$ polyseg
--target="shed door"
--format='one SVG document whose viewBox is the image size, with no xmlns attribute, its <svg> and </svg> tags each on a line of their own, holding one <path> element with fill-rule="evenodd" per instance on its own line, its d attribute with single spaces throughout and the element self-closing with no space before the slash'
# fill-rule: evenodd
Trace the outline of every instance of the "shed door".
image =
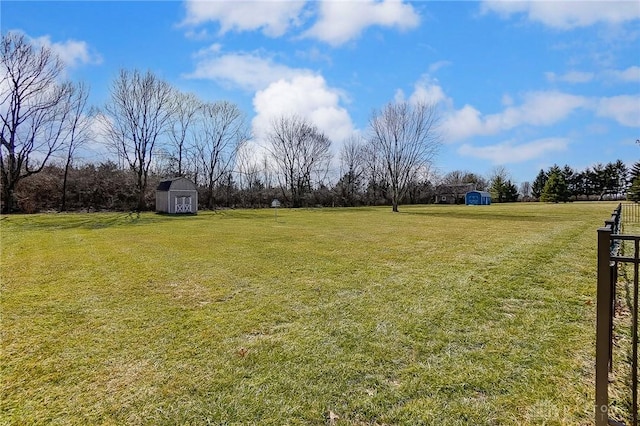
<svg viewBox="0 0 640 426">
<path fill-rule="evenodd" d="M 191 213 L 192 211 L 192 197 L 190 196 L 178 196 L 176 197 L 175 198 L 175 213 Z"/>
</svg>

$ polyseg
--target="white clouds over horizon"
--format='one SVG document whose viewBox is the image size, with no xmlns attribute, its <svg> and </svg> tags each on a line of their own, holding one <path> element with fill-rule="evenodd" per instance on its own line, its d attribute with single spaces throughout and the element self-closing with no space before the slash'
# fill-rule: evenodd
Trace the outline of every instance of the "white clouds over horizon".
<svg viewBox="0 0 640 426">
<path fill-rule="evenodd" d="M 429 74 L 424 74 L 414 85 L 414 89 L 407 100 L 405 93 L 400 89 L 397 90 L 394 98 L 395 102 L 402 102 L 407 101 L 412 104 L 422 103 L 445 104 L 449 105 L 453 102 L 446 95 L 436 79 L 432 78 Z"/>
<path fill-rule="evenodd" d="M 491 145 L 478 147 L 470 144 L 464 144 L 458 148 L 457 152 L 461 155 L 468 156 L 490 161 L 493 165 L 499 165 L 521 163 L 539 158 L 549 153 L 558 152 L 567 150 L 569 143 L 568 138 L 544 138 L 525 143 L 517 144 L 509 141 Z"/>
<path fill-rule="evenodd" d="M 299 24 L 299 17 L 307 1 L 266 1 L 256 2 L 234 1 L 214 1 L 188 0 L 185 2 L 187 15 L 184 24 L 189 25 L 198 25 L 210 22 L 218 22 L 220 26 L 220 34 L 224 34 L 230 31 L 250 31 L 261 30 L 265 36 L 278 37 L 284 35 L 291 27 Z"/>
<path fill-rule="evenodd" d="M 284 114 L 296 114 L 308 119 L 320 128 L 333 141 L 340 142 L 353 132 L 353 124 L 349 114 L 342 104 L 346 96 L 339 89 L 329 86 L 322 75 L 305 68 L 294 68 L 274 62 L 270 57 L 266 57 L 257 52 L 221 54 L 221 47 L 217 44 L 196 54 L 196 70 L 186 76 L 190 78 L 212 80 L 224 85 L 232 85 L 254 93 L 252 102 L 255 114 L 252 122 L 253 132 L 257 139 L 263 139 L 274 118 Z"/>
<path fill-rule="evenodd" d="M 547 80 L 551 82 L 565 82 L 574 84 L 583 83 L 587 83 L 593 80 L 595 74 L 591 72 L 570 71 L 562 75 L 559 75 L 553 72 L 549 72 L 545 73 Z"/>
<path fill-rule="evenodd" d="M 256 52 L 250 53 L 240 52 L 220 54 L 220 45 L 213 45 L 212 47 L 202 50 L 195 55 L 196 60 L 195 71 L 186 75 L 187 78 L 200 79 L 210 79 L 222 84 L 236 86 L 249 91 L 255 91 L 263 89 L 273 82 L 282 79 L 289 79 L 302 74 L 313 74 L 310 70 L 299 68 L 292 68 L 275 62 L 269 57 Z"/>
<path fill-rule="evenodd" d="M 640 127 L 640 95 L 619 95 L 621 96 L 604 97 L 597 100 L 595 108 L 597 116 L 609 118 L 614 120 L 620 124 L 627 127 Z"/>
<path fill-rule="evenodd" d="M 476 137 L 494 136 L 527 126 L 545 128 L 561 123 L 578 110 L 591 111 L 595 116 L 613 120 L 620 125 L 628 127 L 640 127 L 640 95 L 624 95 L 608 97 L 591 97 L 574 95 L 553 90 L 528 92 L 522 95 L 519 103 L 506 93 L 502 98 L 503 110 L 492 114 L 485 114 L 473 106 L 468 104 L 458 109 L 453 108 L 453 101 L 444 91 L 437 81 L 426 75 L 418 80 L 409 99 L 419 99 L 439 103 L 442 111 L 441 131 L 445 143 L 452 144 Z M 569 138 L 549 136 L 529 142 L 521 142 L 517 140 L 482 146 L 466 143 L 458 147 L 456 151 L 459 155 L 490 161 L 494 164 L 512 164 L 534 160 L 550 153 L 555 153 L 567 150 L 569 145 Z M 396 101 L 405 100 L 405 94 L 399 90 L 396 94 Z"/>
<path fill-rule="evenodd" d="M 304 32 L 303 37 L 314 38 L 334 46 L 338 46 L 358 37 L 367 27 L 376 26 L 397 28 L 401 30 L 407 30 L 417 27 L 420 22 L 420 18 L 411 5 L 399 0 L 385 0 L 381 1 L 369 0 L 362 0 L 358 1 L 323 1 L 318 3 L 319 11 L 319 17 L 315 24 L 308 30 Z"/>
<path fill-rule="evenodd" d="M 491 114 L 483 114 L 473 106 L 467 104 L 460 109 L 445 112 L 442 127 L 448 142 L 460 141 L 474 136 L 494 135 L 523 125 L 540 126 L 548 126 L 563 120 L 575 110 L 587 106 L 589 102 L 587 98 L 555 91 L 527 92 L 522 103 L 514 106 L 509 103 L 502 112 Z"/>
<path fill-rule="evenodd" d="M 568 62 L 566 72 L 545 72 L 549 88 L 527 88 L 502 94 L 502 107 L 494 111 L 486 110 L 487 106 L 456 98 L 461 107 L 454 107 L 454 100 L 432 75 L 444 67 L 452 66 L 452 62 L 445 57 L 427 67 L 428 72 L 417 79 L 411 93 L 395 90 L 395 101 L 421 102 L 435 102 L 441 109 L 441 131 L 445 144 L 458 144 L 456 154 L 501 163 L 522 162 L 567 149 L 569 140 L 555 135 L 569 134 L 566 129 L 558 130 L 573 116 L 587 112 L 595 119 L 612 120 L 624 127 L 640 127 L 636 95 L 597 97 L 576 90 L 599 81 L 608 85 L 640 81 L 640 67 L 634 65 L 619 69 L 611 69 L 616 64 L 608 64 L 601 70 L 582 69 L 584 64 Z M 253 115 L 252 126 L 257 141 L 263 140 L 273 118 L 283 114 L 297 114 L 310 120 L 338 144 L 358 129 L 345 106 L 354 95 L 343 92 L 334 81 L 328 81 L 321 71 L 310 69 L 286 55 L 290 66 L 279 61 L 281 53 L 263 50 L 222 52 L 222 45 L 214 44 L 195 55 L 195 68 L 187 77 L 212 80 L 226 87 L 239 88 L 252 94 Z M 235 2 L 186 0 L 187 19 L 182 23 L 196 27 L 211 23 L 219 24 L 219 36 L 231 32 L 258 32 L 270 38 L 281 37 L 288 43 L 315 40 L 335 48 L 357 40 L 368 28 L 375 27 L 398 31 L 410 30 L 420 27 L 421 19 L 413 3 L 400 0 L 253 2 Z M 640 12 L 633 11 L 625 1 L 611 8 L 599 2 L 543 2 L 522 0 L 518 2 L 484 1 L 479 8 L 484 13 L 495 13 L 503 18 L 522 17 L 559 30 L 567 30 L 601 23 L 616 24 L 638 19 Z M 496 137 L 511 141 L 485 146 L 475 146 L 469 140 L 475 137 Z M 574 85 L 575 94 L 560 90 L 563 84 Z M 534 141 L 528 142 L 519 139 L 524 135 Z M 321 52 L 313 46 L 315 56 Z M 330 59 L 324 62 L 333 67 Z"/>
<path fill-rule="evenodd" d="M 260 140 L 264 138 L 271 125 L 273 119 L 283 115 L 298 115 L 309 120 L 325 133 L 333 142 L 340 143 L 353 133 L 354 128 L 349 114 L 345 108 L 340 105 L 342 96 L 339 90 L 329 87 L 322 75 L 300 75 L 289 79 L 282 79 L 272 83 L 266 88 L 257 92 L 254 97 L 253 104 L 256 115 L 252 122 L 255 136 Z"/>
<path fill-rule="evenodd" d="M 372 0 L 342 1 L 326 0 L 309 2 L 305 0 L 240 2 L 218 1 L 185 0 L 186 16 L 182 24 L 189 26 L 197 26 L 212 22 L 219 23 L 219 34 L 223 35 L 231 31 L 260 31 L 266 36 L 274 38 L 283 36 L 292 30 L 312 23 L 310 27 L 297 36 L 319 40 L 332 46 L 339 46 L 358 37 L 367 27 L 376 26 L 405 30 L 416 28 L 420 22 L 420 17 L 411 5 L 401 0 Z M 191 30 L 188 34 L 199 34 Z"/>
<path fill-rule="evenodd" d="M 640 66 L 632 66 L 622 70 L 609 70 L 606 72 L 606 76 L 616 81 L 623 82 L 640 82 Z"/>
<path fill-rule="evenodd" d="M 88 42 L 70 39 L 63 42 L 53 42 L 50 36 L 47 35 L 34 38 L 27 36 L 35 46 L 45 47 L 49 49 L 59 57 L 66 67 L 72 68 L 84 65 L 98 65 L 102 63 L 102 56 L 89 47 Z"/>
<path fill-rule="evenodd" d="M 504 18 L 509 18 L 513 15 L 524 14 L 531 21 L 538 22 L 555 29 L 566 30 L 593 25 L 598 23 L 617 24 L 640 19 L 640 8 L 635 1 L 553 1 L 528 0 L 516 1 L 484 0 L 481 6 L 481 12 L 486 13 L 493 12 Z"/>
<path fill-rule="evenodd" d="M 589 83 L 596 79 L 605 81 L 609 84 L 622 83 L 631 83 L 640 82 L 640 66 L 631 66 L 623 70 L 607 69 L 598 73 L 572 70 L 567 72 L 564 74 L 558 74 L 554 72 L 545 72 L 546 80 L 552 83 L 562 82 L 572 84 L 576 84 Z"/>
</svg>

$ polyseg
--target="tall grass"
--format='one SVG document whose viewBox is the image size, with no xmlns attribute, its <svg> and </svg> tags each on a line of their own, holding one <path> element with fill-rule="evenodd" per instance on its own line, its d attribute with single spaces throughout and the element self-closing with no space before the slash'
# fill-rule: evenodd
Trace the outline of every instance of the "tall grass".
<svg viewBox="0 0 640 426">
<path fill-rule="evenodd" d="M 614 204 L 574 204 L 560 205 L 524 204 L 483 207 L 447 206 L 405 207 L 396 215 L 384 208 L 278 210 L 277 221 L 272 210 L 241 210 L 176 217 L 143 214 L 139 218 L 115 214 L 7 216 L 0 221 L 2 274 L 1 289 L 0 422 L 11 424 L 407 424 L 588 424 L 592 417 L 595 298 L 595 230 L 613 209 Z"/>
</svg>

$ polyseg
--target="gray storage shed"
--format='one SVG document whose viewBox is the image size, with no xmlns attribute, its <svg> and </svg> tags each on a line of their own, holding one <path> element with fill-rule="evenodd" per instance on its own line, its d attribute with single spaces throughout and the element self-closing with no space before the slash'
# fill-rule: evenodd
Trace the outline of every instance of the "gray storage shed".
<svg viewBox="0 0 640 426">
<path fill-rule="evenodd" d="M 196 214 L 198 207 L 198 193 L 195 184 L 189 179 L 182 177 L 175 178 L 164 180 L 158 185 L 156 192 L 156 212 L 174 214 Z"/>
</svg>

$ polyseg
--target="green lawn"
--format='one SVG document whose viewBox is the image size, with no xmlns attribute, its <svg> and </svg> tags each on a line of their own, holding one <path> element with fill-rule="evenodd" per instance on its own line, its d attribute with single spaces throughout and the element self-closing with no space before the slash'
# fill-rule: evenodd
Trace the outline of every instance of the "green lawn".
<svg viewBox="0 0 640 426">
<path fill-rule="evenodd" d="M 279 210 L 276 222 L 273 210 L 237 210 L 183 217 L 113 214 L 14 215 L 1 218 L 1 285 L 0 424 L 142 424 L 379 425 L 589 424 L 592 418 L 595 317 L 595 265 L 596 231 L 615 207 L 614 203 L 518 204 L 483 207 L 449 206 L 401 206 L 401 214 L 392 214 L 389 208 Z"/>
</svg>

